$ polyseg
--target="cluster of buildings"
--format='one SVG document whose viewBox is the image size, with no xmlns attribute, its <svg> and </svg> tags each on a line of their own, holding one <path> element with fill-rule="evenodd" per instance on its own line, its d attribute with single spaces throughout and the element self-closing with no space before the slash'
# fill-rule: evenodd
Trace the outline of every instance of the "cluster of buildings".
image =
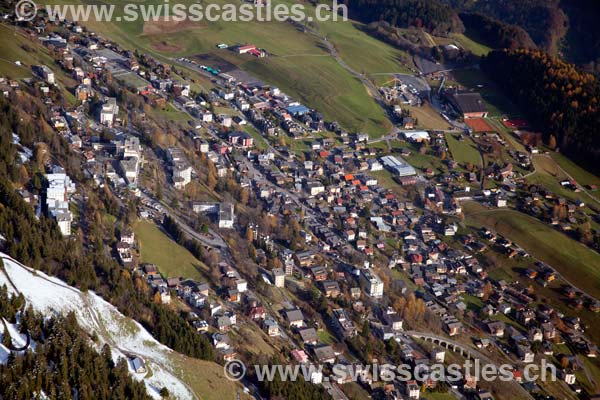
<svg viewBox="0 0 600 400">
<path fill-rule="evenodd" d="M 71 225 L 73 218 L 69 205 L 69 198 L 76 190 L 75 184 L 71 180 L 62 168 L 58 167 L 54 167 L 52 173 L 46 175 L 47 186 L 45 194 L 45 205 L 48 215 L 55 219 L 61 232 L 65 236 L 71 236 Z"/>
<path fill-rule="evenodd" d="M 67 43 L 54 36 L 46 39 L 57 46 L 62 65 L 78 82 L 77 97 L 84 102 L 99 87 L 96 72 L 108 71 L 155 107 L 162 107 L 170 100 L 193 117 L 194 130 L 185 134 L 193 139 L 195 149 L 213 163 L 219 177 L 234 176 L 240 186 L 249 190 L 269 217 L 296 216 L 303 228 L 286 247 L 252 224 L 256 260 L 266 285 L 283 293 L 299 283 L 316 288 L 323 303 L 321 313 L 339 342 L 356 338 L 360 327 L 367 325 L 379 340 L 398 342 L 403 361 L 416 364 L 444 360 L 444 351 L 434 347 L 428 358 L 417 344 L 404 338 L 405 318 L 387 303 L 389 292 L 404 296 L 419 288 L 419 299 L 445 336 L 456 337 L 476 329 L 483 333 L 473 345 L 482 349 L 497 346 L 514 360 L 516 367 L 554 353 L 552 343 L 563 339 L 587 357 L 597 357 L 597 347 L 586 337 L 581 322 L 535 300 L 525 284 L 490 278 L 478 255 L 493 247 L 510 257 L 528 257 L 520 247 L 486 228 L 476 234 L 460 234 L 455 217 L 461 213 L 461 199 L 494 201 L 496 207 L 507 207 L 508 185 L 514 174 L 511 166 L 497 166 L 481 172 L 502 182 L 503 188 L 495 192 L 469 191 L 464 181 L 477 184 L 475 173 L 460 171 L 454 160 L 444 160 L 450 172 L 441 174 L 423 169 L 422 174 L 409 164 L 410 151 L 384 155 L 369 145 L 368 134 L 349 135 L 333 122 L 326 124 L 321 114 L 297 102 L 275 87 L 220 77 L 224 81 L 213 92 L 193 99 L 188 82 L 176 81 L 160 73 L 169 67 L 156 63 L 152 73 L 143 72 L 133 54 L 104 46 L 98 38 L 87 38 L 77 44 Z M 134 271 L 145 279 L 163 303 L 170 303 L 176 295 L 191 308 L 190 322 L 199 334 L 207 334 L 224 361 L 239 356 L 231 331 L 253 322 L 268 338 L 293 344 L 289 357 L 299 363 L 332 363 L 345 359 L 343 351 L 324 339 L 318 317 L 306 312 L 306 305 L 286 297 L 276 305 L 263 304 L 237 269 L 227 262 L 219 263 L 217 282 L 205 283 L 184 278 L 163 278 L 155 265 L 144 265 Z M 82 110 L 56 112 L 51 123 L 83 156 L 86 174 L 101 183 L 106 179 L 137 190 L 139 172 L 144 159 L 137 133 L 120 127 L 118 101 L 104 93 L 95 127 Z M 48 173 L 45 206 L 65 236 L 70 234 L 72 217 L 67 198 L 76 189 L 64 171 Z M 241 127 L 248 123 L 266 138 L 285 134 L 293 140 L 327 129 L 338 133 L 338 139 L 315 137 L 301 158 L 285 144 L 257 151 L 253 136 Z M 193 180 L 194 171 L 186 153 L 180 146 L 165 149 L 174 188 L 182 189 Z M 235 228 L 235 205 L 229 202 L 192 202 L 192 211 L 213 216 L 219 228 Z M 448 101 L 468 119 L 487 115 L 478 94 L 449 92 Z M 440 153 L 447 151 L 444 134 L 412 130 L 401 133 L 408 146 L 426 142 Z M 127 267 L 133 265 L 135 237 L 132 231 L 122 230 L 116 248 L 120 262 Z M 385 388 L 387 398 L 417 398 L 428 383 L 413 381 Z M 544 286 L 559 278 L 549 266 L 542 265 L 526 271 L 525 277 Z M 385 170 L 415 194 L 410 200 L 380 183 L 379 172 Z M 573 289 L 565 293 L 574 306 L 600 310 L 600 304 Z M 574 388 L 577 359 L 571 359 L 561 372 L 563 380 Z M 478 389 L 475 381 L 464 383 L 474 398 L 490 399 L 492 394 Z M 209 103 L 229 106 L 234 117 L 210 111 Z M 109 129 L 116 139 L 107 142 L 96 139 L 101 129 Z M 47 67 L 37 74 L 48 83 L 53 79 Z M 253 54 L 254 46 L 241 46 L 237 52 Z M 310 381 L 321 384 L 324 376 L 315 374 Z M 397 92 L 382 93 L 396 102 Z M 409 99 L 410 88 L 397 88 Z M 454 236 L 459 246 L 450 246 L 447 241 Z M 528 207 L 540 206 L 533 195 Z M 563 203 L 569 215 L 574 204 Z M 506 324 L 507 317 L 519 324 Z"/>
</svg>

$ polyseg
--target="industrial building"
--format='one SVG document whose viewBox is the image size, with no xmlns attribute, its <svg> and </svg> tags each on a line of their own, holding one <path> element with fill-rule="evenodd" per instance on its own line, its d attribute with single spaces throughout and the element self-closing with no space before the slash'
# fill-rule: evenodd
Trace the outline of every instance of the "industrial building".
<svg viewBox="0 0 600 400">
<path fill-rule="evenodd" d="M 385 156 L 380 159 L 385 168 L 394 174 L 401 177 L 406 176 L 411 176 L 416 175 L 416 170 L 402 159 L 396 156 Z"/>
</svg>

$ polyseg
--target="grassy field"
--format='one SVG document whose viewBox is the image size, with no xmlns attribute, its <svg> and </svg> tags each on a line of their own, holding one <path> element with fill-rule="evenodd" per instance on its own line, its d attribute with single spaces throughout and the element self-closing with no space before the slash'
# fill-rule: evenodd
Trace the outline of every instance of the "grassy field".
<svg viewBox="0 0 600 400">
<path fill-rule="evenodd" d="M 429 392 L 426 392 L 422 393 L 421 398 L 425 400 L 451 400 L 456 398 L 455 396 L 448 392 L 442 393 Z"/>
<path fill-rule="evenodd" d="M 383 135 L 391 129 L 391 125 L 384 112 L 367 93 L 361 82 L 340 67 L 336 60 L 330 57 L 315 57 L 294 56 L 290 57 L 271 57 L 264 59 L 256 59 L 248 61 L 241 67 L 267 82 L 277 86 L 300 101 L 322 112 L 326 119 L 338 121 L 343 127 L 352 131 L 369 133 L 371 137 L 378 137 Z"/>
<path fill-rule="evenodd" d="M 4 39 L 0 41 L 0 75 L 13 79 L 18 79 L 30 77 L 33 75 L 31 67 L 34 65 L 46 65 L 52 69 L 55 74 L 56 82 L 65 88 L 70 89 L 76 87 L 76 82 L 70 77 L 65 74 L 59 66 L 57 66 L 45 47 L 36 42 L 32 41 L 19 32 L 12 28 L 4 24 L 0 24 L 0 36 Z M 66 100 L 71 104 L 75 104 L 75 99 L 73 95 L 70 91 L 64 91 Z M 19 66 L 14 63 L 19 60 L 23 65 Z"/>
<path fill-rule="evenodd" d="M 430 154 L 421 154 L 417 146 L 412 144 L 406 144 L 404 147 L 411 151 L 411 155 L 403 157 L 409 164 L 418 169 L 423 170 L 427 168 L 432 168 L 435 172 L 440 173 L 446 173 L 448 169 L 444 161 L 437 156 Z"/>
<path fill-rule="evenodd" d="M 600 187 L 600 177 L 594 175 L 581 167 L 575 163 L 565 156 L 559 153 L 551 152 L 550 155 L 555 162 L 564 170 L 576 180 L 579 184 L 584 185 L 595 185 Z M 600 192 L 591 192 L 596 198 L 600 198 Z"/>
<path fill-rule="evenodd" d="M 145 263 L 152 263 L 156 264 L 161 274 L 170 277 L 182 277 L 203 280 L 205 275 L 202 275 L 208 271 L 208 267 L 198 260 L 187 250 L 173 241 L 154 224 L 152 222 L 141 220 L 135 226 L 134 231 L 140 245 L 141 261 Z"/>
<path fill-rule="evenodd" d="M 237 393 L 241 393 L 241 399 L 248 399 L 251 397 L 243 394 L 241 386 L 227 379 L 223 372 L 223 367 L 213 362 L 187 357 L 173 352 L 170 359 L 180 372 L 180 377 L 202 400 L 214 400 L 231 399 L 236 398 Z"/>
<path fill-rule="evenodd" d="M 319 329 L 317 332 L 317 336 L 320 342 L 331 345 L 337 342 L 336 338 L 331 334 L 327 328 L 323 328 L 325 329 Z"/>
<path fill-rule="evenodd" d="M 491 48 L 483 43 L 483 42 L 474 36 L 472 32 L 468 32 L 468 35 L 455 33 L 447 38 L 436 37 L 435 42 L 439 45 L 454 44 L 465 49 L 470 51 L 476 55 L 484 55 L 490 52 Z"/>
<path fill-rule="evenodd" d="M 378 184 L 387 189 L 390 189 L 397 193 L 402 193 L 400 184 L 395 181 L 392 174 L 388 170 L 384 170 L 378 171 L 373 171 L 369 173 L 378 180 Z"/>
<path fill-rule="evenodd" d="M 411 116 L 417 120 L 417 126 L 422 129 L 441 130 L 445 130 L 449 128 L 450 124 L 442 118 L 438 112 L 433 109 L 430 105 L 427 103 L 420 107 L 406 106 L 402 107 L 410 110 Z"/>
<path fill-rule="evenodd" d="M 0 23 L 0 35 L 3 39 L 0 43 L 0 73 L 5 76 L 15 79 L 23 78 L 32 76 L 31 66 L 40 63 L 44 63 L 49 66 L 53 66 L 53 60 L 41 47 L 31 41 L 13 28 Z M 24 66 L 19 66 L 14 63 L 19 60 Z M 27 47 L 32 50 L 27 51 Z"/>
<path fill-rule="evenodd" d="M 356 382 L 352 382 L 341 385 L 342 392 L 343 391 L 349 399 L 356 400 L 368 400 L 373 397 L 367 391 Z"/>
<path fill-rule="evenodd" d="M 177 109 L 171 104 L 167 103 L 164 109 L 158 108 L 157 107 L 151 108 L 151 112 L 158 117 L 166 119 L 170 121 L 175 121 L 184 122 L 188 121 L 192 119 L 192 117 L 184 112 Z"/>
<path fill-rule="evenodd" d="M 184 24 L 128 22 L 122 21 L 113 24 L 90 22 L 86 25 L 127 48 L 137 49 L 163 60 L 177 56 L 206 54 L 223 60 L 251 73 L 265 82 L 279 87 L 291 96 L 322 112 L 328 120 L 337 120 L 344 128 L 353 131 L 363 131 L 375 136 L 381 135 L 391 130 L 391 125 L 384 112 L 371 97 L 362 83 L 339 64 L 328 52 L 319 38 L 286 22 L 228 22 L 194 23 L 188 22 Z M 322 22 L 317 27 L 334 45 L 345 62 L 359 72 L 373 73 L 388 72 L 406 72 L 406 68 L 399 63 L 404 53 L 369 36 L 352 22 Z M 215 47 L 219 43 L 235 44 L 252 43 L 267 50 L 272 56 L 258 59 L 250 55 L 240 55 L 228 50 L 220 50 Z M 145 3 L 158 3 L 156 0 Z M 313 6 L 306 5 L 311 11 Z"/>
<path fill-rule="evenodd" d="M 254 144 L 257 149 L 262 150 L 266 150 L 268 147 L 268 143 L 265 138 L 250 125 L 247 125 L 242 129 L 254 138 Z"/>
<path fill-rule="evenodd" d="M 408 66 L 412 66 L 412 62 L 407 53 L 396 48 L 369 35 L 364 32 L 364 25 L 358 22 L 353 21 L 339 22 L 328 21 L 319 23 L 319 31 L 334 45 L 340 56 L 351 68 L 360 73 L 371 74 L 406 73 L 410 73 Z"/>
<path fill-rule="evenodd" d="M 459 163 L 464 164 L 470 163 L 476 165 L 482 165 L 482 160 L 481 155 L 473 142 L 470 138 L 466 137 L 462 141 L 455 139 L 455 134 L 451 133 L 446 133 L 446 140 L 451 153 L 453 159 Z"/>
<path fill-rule="evenodd" d="M 530 176 L 526 179 L 531 183 L 542 185 L 551 191 L 561 196 L 574 201 L 581 200 L 585 202 L 587 206 L 596 211 L 600 208 L 599 205 L 584 193 L 578 193 L 563 187 L 559 182 L 568 178 L 568 177 L 553 157 L 540 155 L 532 158 L 536 171 L 537 172 Z M 563 158 L 561 162 L 575 173 L 575 175 L 585 179 L 592 183 L 592 175 L 581 169 L 569 161 L 569 166 L 566 162 L 569 160 Z M 598 193 L 589 192 L 597 199 Z"/>
<path fill-rule="evenodd" d="M 596 297 L 600 297 L 600 254 L 599 254 L 532 217 L 513 210 L 488 210 L 475 203 L 466 203 L 464 207 L 467 225 L 478 228 L 484 226 L 492 229 L 512 240 L 535 257 L 551 265 L 568 280 L 583 290 Z"/>
<path fill-rule="evenodd" d="M 245 325 L 240 325 L 239 330 L 231 332 L 230 335 L 235 342 L 240 343 L 240 347 L 248 349 L 251 353 L 258 355 L 261 354 L 269 356 L 273 354 L 275 350 L 267 341 L 269 338 L 262 330 L 258 329 L 255 326 Z"/>
</svg>

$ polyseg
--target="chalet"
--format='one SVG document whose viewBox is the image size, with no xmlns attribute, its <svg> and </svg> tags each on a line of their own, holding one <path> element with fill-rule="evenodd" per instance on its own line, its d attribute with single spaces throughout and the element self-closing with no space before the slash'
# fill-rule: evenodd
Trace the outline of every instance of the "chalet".
<svg viewBox="0 0 600 400">
<path fill-rule="evenodd" d="M 407 132 L 403 132 L 403 135 L 408 142 L 416 143 L 429 142 L 431 138 L 430 137 L 429 133 L 425 131 L 405 131 Z"/>
<path fill-rule="evenodd" d="M 232 348 L 227 348 L 229 349 L 224 349 L 219 351 L 220 354 L 224 362 L 225 361 L 231 361 L 237 358 L 238 357 L 238 353 Z"/>
<path fill-rule="evenodd" d="M 461 333 L 463 329 L 463 327 L 462 323 L 457 320 L 446 320 L 448 321 L 444 321 L 444 328 L 446 332 L 447 332 L 449 336 L 453 336 L 457 335 Z"/>
<path fill-rule="evenodd" d="M 264 307 L 260 306 L 253 306 L 255 307 L 251 307 L 247 314 L 249 318 L 256 321 L 257 320 L 263 320 L 265 319 L 267 314 L 266 313 Z"/>
<path fill-rule="evenodd" d="M 328 276 L 327 272 L 325 268 L 321 266 L 316 266 L 311 268 L 311 276 L 312 274 L 314 280 L 317 281 L 323 281 L 327 280 L 327 276 Z"/>
<path fill-rule="evenodd" d="M 318 341 L 318 336 L 316 330 L 313 328 L 305 328 L 307 329 L 302 329 L 298 332 L 303 342 L 302 343 L 315 345 Z"/>
<path fill-rule="evenodd" d="M 263 327 L 268 336 L 274 337 L 275 336 L 279 336 L 280 332 L 280 329 L 278 323 L 273 319 L 269 317 L 265 319 L 263 323 Z"/>
<path fill-rule="evenodd" d="M 499 337 L 503 337 L 504 335 L 505 327 L 505 323 L 502 321 L 493 321 L 486 324 L 488 330 L 491 335 Z"/>
<path fill-rule="evenodd" d="M 304 350 L 296 349 L 291 352 L 292 357 L 300 364 L 304 364 L 308 362 L 309 361 L 309 357 L 308 356 Z"/>
<path fill-rule="evenodd" d="M 295 309 L 293 310 L 289 310 L 285 312 L 285 315 L 286 319 L 291 327 L 301 328 L 305 325 L 304 322 L 304 317 L 300 309 Z"/>
<path fill-rule="evenodd" d="M 254 140 L 248 133 L 239 131 L 237 132 L 233 132 L 228 134 L 228 142 L 233 145 L 237 145 L 244 148 L 251 147 L 254 145 Z"/>
<path fill-rule="evenodd" d="M 334 298 L 340 296 L 341 292 L 339 285 L 337 281 L 333 281 L 329 280 L 331 281 L 323 281 L 322 284 L 323 291 L 326 297 Z"/>
<path fill-rule="evenodd" d="M 332 347 L 328 345 L 317 347 L 313 349 L 315 357 L 320 364 L 324 364 L 328 363 L 332 364 L 335 363 L 336 357 L 335 353 Z"/>
<path fill-rule="evenodd" d="M 314 264 L 314 260 L 316 255 L 316 251 L 312 250 L 306 250 L 308 251 L 304 251 L 298 252 L 294 254 L 294 258 L 298 266 L 303 268 L 312 266 Z"/>
<path fill-rule="evenodd" d="M 125 229 L 120 233 L 120 237 L 121 241 L 130 245 L 133 245 L 135 238 L 134 233 L 133 231 L 129 229 Z"/>
<path fill-rule="evenodd" d="M 535 354 L 531 349 L 530 347 L 522 345 L 517 345 L 517 353 L 520 358 L 521 361 L 525 363 L 530 363 L 534 362 Z"/>
<path fill-rule="evenodd" d="M 180 282 L 180 278 L 174 277 L 176 278 L 168 278 L 167 281 L 167 286 L 170 288 L 176 288 L 179 286 Z"/>
<path fill-rule="evenodd" d="M 203 320 L 195 320 L 192 325 L 198 332 L 207 332 L 209 328 L 209 325 L 207 321 Z"/>
<path fill-rule="evenodd" d="M 136 358 L 131 359 L 131 366 L 133 370 L 135 373 L 144 374 L 147 372 L 144 360 L 139 357 L 134 357 Z"/>
<path fill-rule="evenodd" d="M 218 317 L 216 322 L 218 327 L 219 331 L 224 332 L 229 331 L 233 325 L 229 316 L 223 315 L 219 317 Z"/>
</svg>

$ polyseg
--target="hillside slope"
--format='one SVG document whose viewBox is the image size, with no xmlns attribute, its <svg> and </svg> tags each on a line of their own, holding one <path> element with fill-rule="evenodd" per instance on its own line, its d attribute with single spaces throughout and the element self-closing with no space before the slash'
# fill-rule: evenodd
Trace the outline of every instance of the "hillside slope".
<svg viewBox="0 0 600 400">
<path fill-rule="evenodd" d="M 221 394 L 227 393 L 233 396 L 236 390 L 235 386 L 220 375 L 221 367 L 213 363 L 188 358 L 176 353 L 158 342 L 138 323 L 124 316 L 113 306 L 92 292 L 84 293 L 55 278 L 46 275 L 23 265 L 1 252 L 0 256 L 4 263 L 4 273 L 0 271 L 0 285 L 6 285 L 11 293 L 21 293 L 29 304 L 37 311 L 47 314 L 58 313 L 63 315 L 74 311 L 80 326 L 92 335 L 96 334 L 98 338 L 97 345 L 99 350 L 106 342 L 110 347 L 114 358 L 138 356 L 145 361 L 147 373 L 138 374 L 131 371 L 136 380 L 142 380 L 153 397 L 160 398 L 158 391 L 165 386 L 173 398 L 185 399 L 212 398 L 217 387 Z M 204 385 L 200 386 L 198 381 L 204 381 Z M 206 373 L 198 374 L 198 370 Z"/>
</svg>

